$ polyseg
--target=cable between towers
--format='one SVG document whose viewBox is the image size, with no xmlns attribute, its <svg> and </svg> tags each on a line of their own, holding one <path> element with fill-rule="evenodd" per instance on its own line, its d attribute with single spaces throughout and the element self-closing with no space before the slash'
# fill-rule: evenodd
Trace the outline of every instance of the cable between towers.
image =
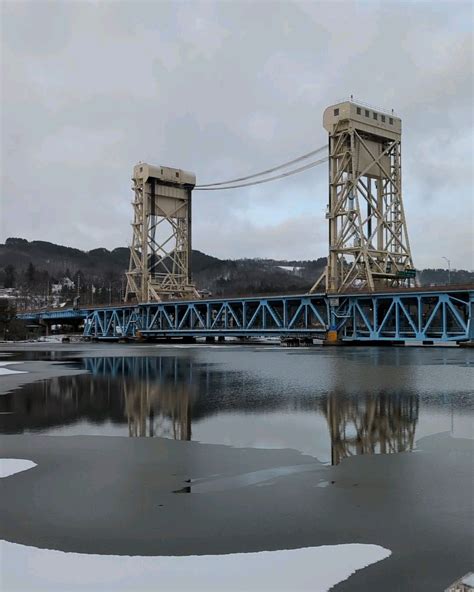
<svg viewBox="0 0 474 592">
<path fill-rule="evenodd" d="M 268 182 L 289 176 L 299 173 L 328 161 L 328 156 L 311 162 L 303 166 L 263 179 L 257 178 L 275 171 L 285 168 L 314 156 L 328 148 L 327 144 L 317 149 L 289 161 L 265 170 L 247 176 L 236 178 L 226 181 L 196 185 L 195 190 L 220 190 L 251 186 Z M 241 181 L 246 181 L 250 179 L 258 179 L 247 183 L 241 183 Z"/>
</svg>

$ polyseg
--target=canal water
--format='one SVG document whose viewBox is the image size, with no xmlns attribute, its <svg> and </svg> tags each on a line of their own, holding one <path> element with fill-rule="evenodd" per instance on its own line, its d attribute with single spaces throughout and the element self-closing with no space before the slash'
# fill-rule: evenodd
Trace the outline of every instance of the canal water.
<svg viewBox="0 0 474 592">
<path fill-rule="evenodd" d="M 448 432 L 457 437 L 472 438 L 474 421 L 474 356 L 471 350 L 455 348 L 328 348 L 286 349 L 270 346 L 222 346 L 131 347 L 83 348 L 78 351 L 29 351 L 9 354 L 8 361 L 57 361 L 82 373 L 32 382 L 0 397 L 0 434 L 90 435 L 143 437 L 161 437 L 237 447 L 294 449 L 317 458 L 324 463 L 335 464 L 352 455 L 416 451 L 416 441 L 430 434 Z"/>
</svg>

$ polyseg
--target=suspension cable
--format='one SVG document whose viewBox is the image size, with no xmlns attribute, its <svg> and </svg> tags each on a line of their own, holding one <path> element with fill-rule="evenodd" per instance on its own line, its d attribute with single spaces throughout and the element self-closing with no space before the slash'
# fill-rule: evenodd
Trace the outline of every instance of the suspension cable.
<svg viewBox="0 0 474 592">
<path fill-rule="evenodd" d="M 275 180 L 293 175 L 304 171 L 308 169 L 328 161 L 329 157 L 327 156 L 319 160 L 315 161 L 293 170 L 261 180 L 258 180 L 247 183 L 243 183 L 234 185 L 228 185 L 224 187 L 198 186 L 195 187 L 194 190 L 199 191 L 203 191 L 222 190 L 231 189 L 256 185 L 269 182 Z"/>
<path fill-rule="evenodd" d="M 248 180 L 267 174 L 286 167 L 306 159 L 328 148 L 327 144 L 317 149 L 312 151 L 297 158 L 287 162 L 254 174 L 221 182 L 210 183 L 197 185 L 196 188 L 203 188 L 221 186 Z"/>
</svg>

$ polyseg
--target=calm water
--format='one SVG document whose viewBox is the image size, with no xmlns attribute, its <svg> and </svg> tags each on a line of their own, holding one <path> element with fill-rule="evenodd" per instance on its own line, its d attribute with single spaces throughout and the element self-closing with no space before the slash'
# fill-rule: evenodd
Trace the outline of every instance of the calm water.
<svg viewBox="0 0 474 592">
<path fill-rule="evenodd" d="M 58 359 L 86 373 L 33 383 L 0 397 L 0 433 L 37 433 L 59 435 L 106 435 L 138 437 L 163 437 L 242 447 L 293 448 L 333 464 L 353 454 L 387 453 L 412 450 L 416 447 L 416 440 L 426 435 L 446 431 L 460 437 L 473 437 L 474 401 L 474 352 L 457 348 L 433 349 L 405 348 L 322 348 L 294 350 L 269 347 L 218 347 L 132 348 L 124 346 L 113 350 L 116 354 L 102 356 L 100 348 L 90 352 L 16 353 L 10 360 Z"/>
</svg>

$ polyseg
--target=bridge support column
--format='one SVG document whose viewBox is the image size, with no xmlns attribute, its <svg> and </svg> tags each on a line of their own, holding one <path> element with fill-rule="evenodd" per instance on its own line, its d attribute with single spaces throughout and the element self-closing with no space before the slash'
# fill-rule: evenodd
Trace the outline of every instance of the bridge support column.
<svg viewBox="0 0 474 592">
<path fill-rule="evenodd" d="M 328 345 L 333 346 L 342 344 L 342 342 L 339 338 L 339 334 L 337 326 L 337 310 L 340 304 L 338 295 L 329 297 L 329 328 L 326 333 L 326 337 L 324 341 L 323 340 L 323 345 Z"/>
<path fill-rule="evenodd" d="M 326 339 L 323 341 L 323 345 L 327 345 L 332 346 L 342 345 L 342 341 L 339 338 L 338 332 L 335 328 L 331 328 L 327 331 L 326 335 Z"/>
</svg>

